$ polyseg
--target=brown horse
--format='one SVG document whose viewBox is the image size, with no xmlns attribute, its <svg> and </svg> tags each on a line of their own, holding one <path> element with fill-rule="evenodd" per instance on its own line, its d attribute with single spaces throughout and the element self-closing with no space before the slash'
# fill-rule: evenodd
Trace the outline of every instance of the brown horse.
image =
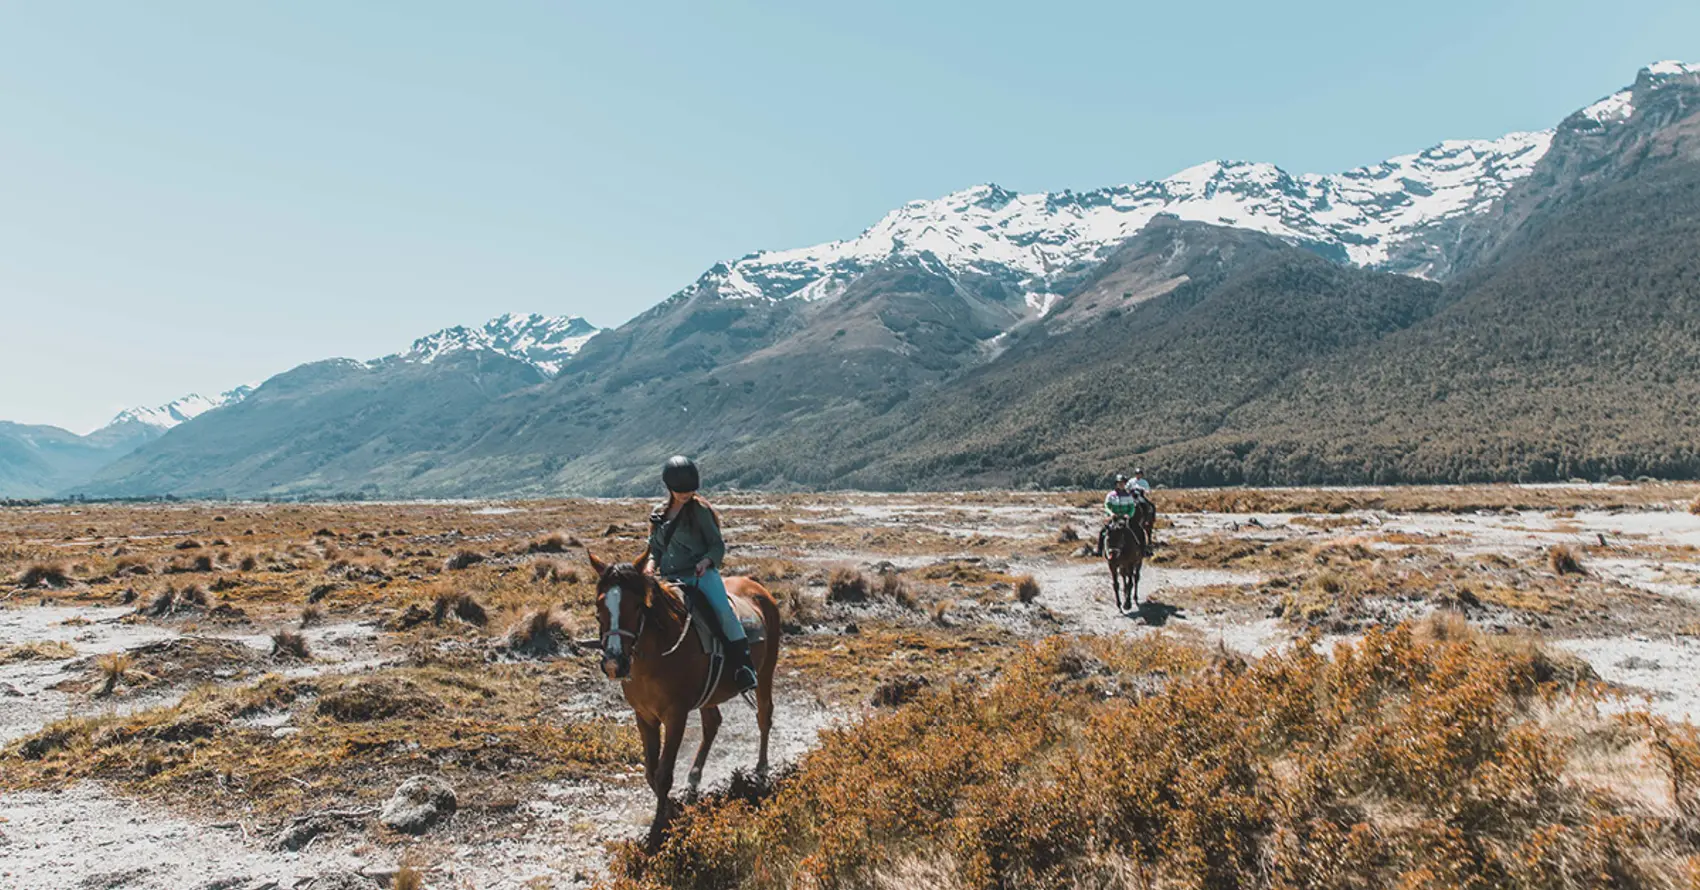
<svg viewBox="0 0 1700 890">
<path fill-rule="evenodd" d="M 1142 524 L 1136 519 L 1119 516 L 1112 521 L 1106 534 L 1104 554 L 1112 578 L 1118 611 L 1128 613 L 1138 606 L 1138 586 L 1143 562 L 1148 554 L 1148 547 Z"/>
<path fill-rule="evenodd" d="M 634 710 L 643 745 L 646 777 L 658 800 L 648 839 L 649 850 L 658 848 L 671 812 L 670 798 L 675 765 L 690 710 L 700 712 L 702 736 L 689 777 L 689 788 L 697 789 L 709 751 L 723 719 L 718 706 L 736 695 L 729 670 L 725 670 L 714 689 L 705 691 L 711 667 L 710 658 L 695 638 L 685 601 L 677 589 L 630 563 L 605 564 L 592 554 L 589 562 L 597 574 L 597 609 L 605 675 L 621 682 L 624 696 Z M 761 613 L 766 639 L 750 646 L 759 681 L 755 696 L 760 742 L 757 772 L 765 775 L 768 768 L 768 744 L 773 712 L 773 680 L 781 632 L 779 610 L 771 594 L 752 578 L 727 576 L 724 580 L 729 596 L 753 604 Z"/>
</svg>

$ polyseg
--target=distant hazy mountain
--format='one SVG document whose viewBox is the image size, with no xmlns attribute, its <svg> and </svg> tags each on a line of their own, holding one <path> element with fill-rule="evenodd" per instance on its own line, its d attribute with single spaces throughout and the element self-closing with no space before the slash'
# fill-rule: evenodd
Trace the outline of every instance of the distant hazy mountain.
<svg viewBox="0 0 1700 890">
<path fill-rule="evenodd" d="M 83 437 L 51 426 L 30 426 L 0 422 L 0 497 L 42 497 L 57 493 L 84 491 L 94 476 L 133 451 L 188 422 L 244 402 L 260 388 L 258 384 L 241 386 L 210 398 L 194 393 L 159 406 L 131 408 L 120 413 L 105 426 Z M 510 376 L 531 386 L 556 372 L 601 330 L 578 317 L 506 314 L 477 328 L 451 327 L 417 339 L 408 350 L 366 362 L 334 361 L 322 364 L 332 368 L 359 368 L 371 374 L 354 374 L 349 381 L 399 374 L 408 378 L 407 367 L 440 363 L 459 368 L 459 356 L 484 353 L 524 365 Z M 281 375 L 266 384 L 288 390 L 290 375 Z M 440 408 L 451 402 L 436 394 L 421 397 Z M 373 392 L 387 392 L 381 385 Z M 164 492 L 138 491 L 144 495 Z"/>
<path fill-rule="evenodd" d="M 700 454 L 717 484 L 875 487 L 1094 482 L 1115 467 L 1144 461 L 1168 482 L 1544 479 L 1606 474 L 1698 475 L 1700 298 L 1692 266 L 1700 206 L 1700 67 L 1664 62 L 1641 70 L 1633 84 L 1540 132 L 1452 142 L 1345 174 L 1293 175 L 1267 164 L 1212 161 L 1163 180 L 1084 192 L 1019 195 L 988 185 L 897 208 L 856 238 L 796 250 L 761 252 L 709 268 L 697 281 L 623 326 L 575 343 L 575 328 L 504 316 L 481 330 L 451 329 L 378 363 L 298 369 L 288 399 L 265 398 L 272 380 L 240 404 L 201 415 L 104 470 L 87 488 L 98 493 L 373 493 L 396 496 L 622 492 L 652 489 L 658 461 L 679 450 Z M 535 350 L 572 347 L 559 362 Z"/>
</svg>

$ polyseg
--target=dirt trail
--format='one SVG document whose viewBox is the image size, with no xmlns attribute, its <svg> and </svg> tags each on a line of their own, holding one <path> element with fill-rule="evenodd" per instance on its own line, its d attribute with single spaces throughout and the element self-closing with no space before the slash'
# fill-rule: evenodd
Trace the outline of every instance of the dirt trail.
<svg viewBox="0 0 1700 890">
<path fill-rule="evenodd" d="M 1076 561 L 1017 564 L 1013 569 L 1031 573 L 1040 583 L 1042 593 L 1038 601 L 1063 620 L 1063 631 L 1077 633 L 1116 633 L 1139 635 L 1163 631 L 1200 635 L 1208 643 L 1221 643 L 1231 650 L 1257 655 L 1292 639 L 1293 633 L 1277 619 L 1234 620 L 1226 615 L 1179 609 L 1166 601 L 1166 596 L 1180 588 L 1256 583 L 1260 577 L 1254 573 L 1207 569 L 1181 569 L 1145 565 L 1140 581 L 1140 613 L 1126 616 L 1117 610 L 1108 571 L 1101 561 Z"/>
</svg>

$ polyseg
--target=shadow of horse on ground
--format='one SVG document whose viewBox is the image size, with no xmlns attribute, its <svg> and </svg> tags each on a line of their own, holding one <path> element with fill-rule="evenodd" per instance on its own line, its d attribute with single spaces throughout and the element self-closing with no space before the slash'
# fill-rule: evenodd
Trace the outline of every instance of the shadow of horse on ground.
<svg viewBox="0 0 1700 890">
<path fill-rule="evenodd" d="M 1128 617 L 1138 617 L 1148 626 L 1159 627 L 1164 626 L 1172 616 L 1184 620 L 1188 619 L 1182 608 L 1156 600 L 1147 600 L 1137 604 L 1135 611 L 1128 613 Z"/>
</svg>

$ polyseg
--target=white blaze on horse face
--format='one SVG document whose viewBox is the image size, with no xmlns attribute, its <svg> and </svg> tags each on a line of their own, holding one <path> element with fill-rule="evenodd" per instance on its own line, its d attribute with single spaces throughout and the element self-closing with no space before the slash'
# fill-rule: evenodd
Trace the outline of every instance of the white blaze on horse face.
<svg viewBox="0 0 1700 890">
<path fill-rule="evenodd" d="M 622 654 L 623 640 L 620 631 L 621 602 L 622 590 L 618 585 L 610 588 L 606 595 L 605 603 L 609 613 L 609 625 L 610 629 L 606 641 L 609 655 L 617 658 Z"/>
</svg>

